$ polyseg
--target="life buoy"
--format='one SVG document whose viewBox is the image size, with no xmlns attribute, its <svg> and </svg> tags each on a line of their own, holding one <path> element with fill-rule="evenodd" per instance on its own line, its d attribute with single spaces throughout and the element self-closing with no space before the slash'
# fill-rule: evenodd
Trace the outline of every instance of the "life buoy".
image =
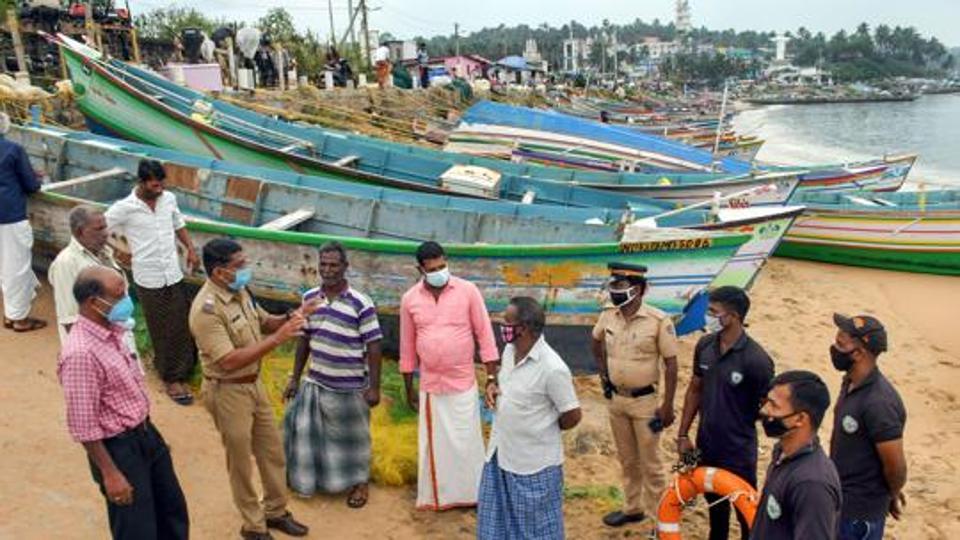
<svg viewBox="0 0 960 540">
<path fill-rule="evenodd" d="M 698 494 L 711 493 L 728 498 L 752 527 L 760 498 L 754 487 L 738 476 L 724 469 L 700 466 L 691 471 L 678 473 L 664 492 L 659 505 L 657 515 L 657 537 L 661 540 L 681 540 L 680 523 L 681 515 L 684 505 L 695 499 Z"/>
</svg>

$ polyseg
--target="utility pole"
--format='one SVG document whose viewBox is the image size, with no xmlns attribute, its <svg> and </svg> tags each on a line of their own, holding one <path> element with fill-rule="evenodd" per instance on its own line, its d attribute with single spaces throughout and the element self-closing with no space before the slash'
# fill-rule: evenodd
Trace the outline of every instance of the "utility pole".
<svg viewBox="0 0 960 540">
<path fill-rule="evenodd" d="M 366 0 L 360 0 L 359 10 L 361 9 L 362 18 L 361 23 L 365 47 L 363 65 L 365 65 L 368 70 L 371 68 L 370 47 L 368 21 L 368 9 Z"/>
<path fill-rule="evenodd" d="M 330 42 L 332 46 L 336 46 L 336 35 L 334 25 L 334 20 L 332 0 L 328 0 L 329 26 L 330 24 Z"/>
<path fill-rule="evenodd" d="M 85 27 L 85 31 L 89 42 L 88 45 L 92 47 L 96 47 L 96 44 L 94 28 L 92 6 L 92 1 L 87 0 L 84 5 Z"/>
<path fill-rule="evenodd" d="M 351 51 L 354 55 L 357 51 L 356 27 L 354 23 L 355 17 L 355 12 L 353 6 L 353 0 L 348 0 L 348 15 L 350 22 L 351 20 L 350 27 Z"/>
<path fill-rule="evenodd" d="M 460 50 L 459 27 L 459 23 L 454 23 L 455 30 L 454 35 L 455 33 L 455 56 L 460 56 Z"/>
</svg>

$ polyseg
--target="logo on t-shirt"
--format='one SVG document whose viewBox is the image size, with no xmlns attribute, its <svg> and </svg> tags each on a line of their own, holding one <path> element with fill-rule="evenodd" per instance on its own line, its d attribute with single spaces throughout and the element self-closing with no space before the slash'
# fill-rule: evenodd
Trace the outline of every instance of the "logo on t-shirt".
<svg viewBox="0 0 960 540">
<path fill-rule="evenodd" d="M 856 419 L 849 415 L 843 417 L 841 422 L 843 430 L 848 434 L 853 434 L 859 429 L 859 425 Z"/>
<path fill-rule="evenodd" d="M 771 520 L 777 520 L 782 514 L 782 510 L 778 502 L 775 497 L 771 494 L 768 498 L 766 508 L 767 513 Z"/>
<path fill-rule="evenodd" d="M 737 385 L 741 383 L 743 379 L 743 375 L 738 371 L 733 371 L 730 376 L 730 380 L 733 385 Z"/>
</svg>

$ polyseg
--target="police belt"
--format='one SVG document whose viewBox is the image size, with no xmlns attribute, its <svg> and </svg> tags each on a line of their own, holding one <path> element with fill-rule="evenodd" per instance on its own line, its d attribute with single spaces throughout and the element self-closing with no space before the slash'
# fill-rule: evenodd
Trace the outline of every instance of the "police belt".
<svg viewBox="0 0 960 540">
<path fill-rule="evenodd" d="M 613 386 L 614 393 L 623 397 L 634 398 L 640 397 L 652 394 L 656 392 L 656 385 L 652 385 L 636 388 L 632 388 L 620 386 Z"/>
<path fill-rule="evenodd" d="M 222 384 L 251 384 L 257 381 L 259 373 L 233 378 L 219 378 L 204 376 L 206 380 Z"/>
</svg>

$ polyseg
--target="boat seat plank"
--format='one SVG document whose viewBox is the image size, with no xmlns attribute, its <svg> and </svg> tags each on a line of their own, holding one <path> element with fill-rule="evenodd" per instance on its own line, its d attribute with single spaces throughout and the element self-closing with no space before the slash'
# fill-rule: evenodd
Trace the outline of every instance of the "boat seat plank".
<svg viewBox="0 0 960 540">
<path fill-rule="evenodd" d="M 48 183 L 43 185 L 43 191 L 55 191 L 82 184 L 104 180 L 113 178 L 122 177 L 129 174 L 127 170 L 119 167 L 115 167 L 107 170 L 72 178 L 57 182 Z"/>
<path fill-rule="evenodd" d="M 334 165 L 341 167 L 350 167 L 355 165 L 360 159 L 360 157 L 356 155 L 348 155 L 334 162 Z"/>
<path fill-rule="evenodd" d="M 265 230 L 272 230 L 277 231 L 288 230 L 312 218 L 315 214 L 315 210 L 311 208 L 301 208 L 299 209 L 266 223 L 262 224 L 259 228 Z"/>
</svg>

